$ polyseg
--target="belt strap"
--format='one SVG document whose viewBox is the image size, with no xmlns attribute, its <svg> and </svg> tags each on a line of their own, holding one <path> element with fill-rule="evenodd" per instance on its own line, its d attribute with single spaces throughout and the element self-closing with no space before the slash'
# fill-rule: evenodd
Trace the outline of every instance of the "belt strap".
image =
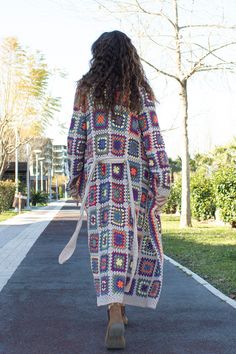
<svg viewBox="0 0 236 354">
<path fill-rule="evenodd" d="M 129 283 L 125 286 L 125 291 L 129 291 L 136 270 L 138 258 L 138 247 L 137 224 L 137 218 L 136 214 L 132 188 L 132 183 L 128 159 L 124 157 L 125 158 L 119 157 L 120 158 L 106 156 L 102 158 L 94 159 L 93 163 L 92 163 L 85 189 L 83 200 L 81 204 L 80 212 L 80 216 L 76 226 L 76 228 L 68 243 L 66 245 L 60 254 L 58 258 L 59 265 L 65 263 L 73 254 L 76 248 L 77 241 L 78 237 L 82 224 L 85 205 L 89 190 L 90 184 L 95 167 L 97 162 L 103 163 L 108 161 L 112 163 L 126 162 L 127 166 L 128 181 L 129 187 L 130 198 L 131 206 L 131 212 L 133 220 L 134 229 L 133 248 L 132 246 L 133 252 L 133 257 L 131 267 L 131 275 Z"/>
</svg>

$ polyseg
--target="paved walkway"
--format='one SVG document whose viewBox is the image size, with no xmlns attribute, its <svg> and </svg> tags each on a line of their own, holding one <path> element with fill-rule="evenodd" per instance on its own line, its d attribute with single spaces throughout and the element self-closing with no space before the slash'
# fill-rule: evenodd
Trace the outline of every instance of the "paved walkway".
<svg viewBox="0 0 236 354">
<path fill-rule="evenodd" d="M 39 220 L 27 226 L 21 218 L 24 228 L 18 227 L 19 235 L 15 230 L 15 226 L 0 230 L 1 251 L 6 250 L 7 245 L 17 239 L 19 251 L 25 235 L 31 234 L 31 247 L 28 242 L 29 251 L 23 255 L 21 249 L 17 257 L 17 250 L 14 257 L 18 258 L 19 265 L 0 292 L 0 354 L 99 354 L 108 352 L 104 347 L 104 339 L 107 320 L 105 307 L 96 308 L 96 301 L 88 255 L 87 242 L 86 222 L 84 221 L 75 254 L 65 265 L 59 265 L 57 261 L 58 255 L 73 231 L 78 217 L 79 211 L 74 204 L 66 204 L 60 211 L 61 203 L 52 205 L 45 211 L 37 216 Z M 204 287 L 178 268 L 165 261 L 164 273 L 165 279 L 160 302 L 156 310 L 128 307 L 127 311 L 130 323 L 126 331 L 127 349 L 113 353 L 142 354 L 236 354 L 236 310 L 212 294 Z M 12 257 L 13 247 L 8 247 L 8 257 Z M 0 272 L 4 270 L 5 259 L 0 266 Z M 37 219 L 37 217 L 31 212 L 31 218 Z M 0 260 L 2 260 L 5 252 L 1 252 Z M 19 261 L 21 257 L 25 257 L 22 262 Z M 53 221 L 49 222 L 54 215 Z M 50 224 L 45 228 L 46 223 Z M 41 224 L 41 231 L 38 225 Z"/>
</svg>

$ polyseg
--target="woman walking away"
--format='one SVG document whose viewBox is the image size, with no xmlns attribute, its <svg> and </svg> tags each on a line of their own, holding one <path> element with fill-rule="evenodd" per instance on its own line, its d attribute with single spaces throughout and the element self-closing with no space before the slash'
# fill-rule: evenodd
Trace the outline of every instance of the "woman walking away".
<svg viewBox="0 0 236 354">
<path fill-rule="evenodd" d="M 74 109 L 68 136 L 68 151 L 70 178 L 68 188 L 72 196 L 81 199 L 81 212 L 75 232 L 59 257 L 59 263 L 63 263 L 73 255 L 82 222 L 84 209 L 87 216 L 89 250 L 98 306 L 108 305 L 108 323 L 105 340 L 106 348 L 125 348 L 124 326 L 128 321 L 125 311 L 125 304 L 155 309 L 160 296 L 163 274 L 163 253 L 161 235 L 160 210 L 167 200 L 170 189 L 170 174 L 168 160 L 155 109 L 155 99 L 154 94 L 145 76 L 139 56 L 129 37 L 120 31 L 104 32 L 92 45 L 92 57 L 90 69 L 78 82 L 75 96 Z"/>
</svg>

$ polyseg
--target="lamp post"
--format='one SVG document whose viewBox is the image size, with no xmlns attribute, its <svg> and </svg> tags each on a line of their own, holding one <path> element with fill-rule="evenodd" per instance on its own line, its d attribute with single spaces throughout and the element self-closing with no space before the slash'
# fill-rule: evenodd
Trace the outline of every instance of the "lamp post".
<svg viewBox="0 0 236 354">
<path fill-rule="evenodd" d="M 48 170 L 48 176 L 49 182 L 48 180 L 49 190 L 49 199 L 51 202 L 52 198 L 52 172 L 51 165 Z"/>
<path fill-rule="evenodd" d="M 30 147 L 28 143 L 26 145 L 27 164 L 27 177 L 26 175 L 27 179 L 27 203 L 26 208 L 27 210 L 31 210 L 30 203 L 30 173 L 29 166 L 30 160 L 29 162 L 30 156 Z"/>
<path fill-rule="evenodd" d="M 56 174 L 56 201 L 58 201 L 58 193 L 59 195 L 58 190 L 58 177 Z"/>
<path fill-rule="evenodd" d="M 41 181 L 41 188 L 40 189 L 42 193 L 43 190 L 43 160 L 46 160 L 44 159 L 46 158 L 42 157 L 38 159 L 40 162 L 40 167 Z"/>
<path fill-rule="evenodd" d="M 35 190 L 37 194 L 38 191 L 38 165 L 39 155 L 42 151 L 38 149 L 36 150 L 34 150 L 34 152 L 36 156 L 36 183 Z"/>
<path fill-rule="evenodd" d="M 15 194 L 18 195 L 19 191 L 18 173 L 18 132 L 17 125 L 15 125 Z"/>
</svg>

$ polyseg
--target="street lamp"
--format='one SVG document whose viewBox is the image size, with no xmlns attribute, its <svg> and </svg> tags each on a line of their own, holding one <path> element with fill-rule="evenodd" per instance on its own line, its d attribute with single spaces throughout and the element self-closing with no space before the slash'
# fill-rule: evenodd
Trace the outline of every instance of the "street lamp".
<svg viewBox="0 0 236 354">
<path fill-rule="evenodd" d="M 29 166 L 30 160 L 29 162 L 30 158 L 30 146 L 27 142 L 26 147 L 27 163 L 27 203 L 26 208 L 27 210 L 31 210 L 30 203 L 30 175 Z"/>
<path fill-rule="evenodd" d="M 56 176 L 56 201 L 58 201 L 58 193 L 59 195 L 58 190 L 58 177 L 56 174 L 55 178 Z"/>
<path fill-rule="evenodd" d="M 52 198 L 52 170 L 51 165 L 48 170 L 48 176 L 49 182 L 48 180 L 49 184 L 48 182 L 49 188 L 49 199 L 51 202 Z"/>
<path fill-rule="evenodd" d="M 15 194 L 18 195 L 19 189 L 18 172 L 18 139 L 19 141 L 18 136 L 18 129 L 16 124 L 15 126 Z"/>
<path fill-rule="evenodd" d="M 42 157 L 38 159 L 40 161 L 40 165 L 41 177 L 41 193 L 43 190 L 43 160 L 46 160 L 44 159 L 46 158 Z"/>
<path fill-rule="evenodd" d="M 38 191 L 38 165 L 39 155 L 42 151 L 38 149 L 34 150 L 34 152 L 36 156 L 36 183 L 35 190 L 37 194 Z"/>
</svg>

